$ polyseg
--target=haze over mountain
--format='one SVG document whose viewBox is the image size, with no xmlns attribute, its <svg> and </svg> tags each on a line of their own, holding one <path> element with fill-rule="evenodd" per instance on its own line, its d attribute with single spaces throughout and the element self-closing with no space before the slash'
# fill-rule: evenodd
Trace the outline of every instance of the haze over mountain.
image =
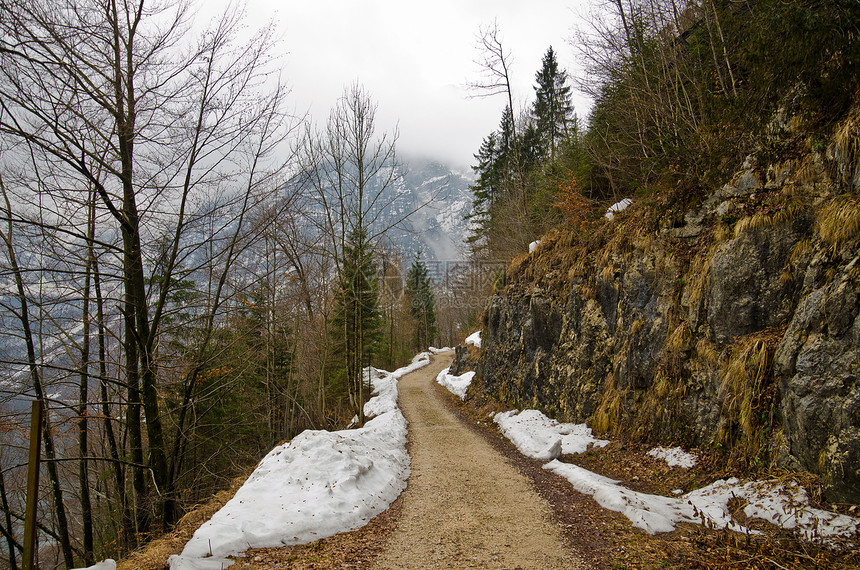
<svg viewBox="0 0 860 570">
<path fill-rule="evenodd" d="M 378 202 L 385 205 L 376 223 L 380 227 L 395 226 L 386 232 L 384 240 L 388 246 L 397 250 L 407 265 L 418 251 L 425 262 L 433 264 L 461 261 L 467 256 L 465 241 L 470 231 L 465 217 L 472 207 L 472 196 L 469 186 L 474 180 L 470 173 L 453 169 L 438 161 L 430 159 L 412 159 L 394 167 L 396 171 L 392 183 L 382 191 Z"/>
</svg>

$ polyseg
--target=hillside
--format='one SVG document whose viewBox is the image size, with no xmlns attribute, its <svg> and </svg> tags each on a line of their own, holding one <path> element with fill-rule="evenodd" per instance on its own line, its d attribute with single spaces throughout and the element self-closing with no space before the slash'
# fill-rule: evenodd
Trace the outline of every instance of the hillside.
<svg viewBox="0 0 860 570">
<path fill-rule="evenodd" d="M 678 443 L 704 450 L 713 465 L 748 473 L 783 469 L 808 472 L 820 478 L 826 498 L 836 502 L 860 503 L 860 386 L 857 379 L 860 368 L 860 198 L 859 109 L 855 108 L 823 143 L 804 130 L 804 117 L 779 114 L 769 126 L 777 153 L 763 151 L 749 156 L 739 172 L 698 199 L 681 194 L 646 195 L 612 221 L 602 217 L 578 228 L 555 229 L 543 237 L 535 251 L 515 258 L 484 314 L 484 350 L 477 367 L 489 394 L 516 407 L 536 407 L 561 420 L 589 423 L 600 434 L 624 435 L 635 441 Z"/>
</svg>

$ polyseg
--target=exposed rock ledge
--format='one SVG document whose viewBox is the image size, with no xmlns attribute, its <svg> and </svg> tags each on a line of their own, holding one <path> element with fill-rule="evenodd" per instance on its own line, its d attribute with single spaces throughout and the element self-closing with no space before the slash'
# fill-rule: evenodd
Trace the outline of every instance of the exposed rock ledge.
<svg viewBox="0 0 860 570">
<path fill-rule="evenodd" d="M 829 500 L 860 502 L 860 286 L 860 205 L 851 176 L 841 176 L 844 165 L 833 168 L 823 152 L 763 169 L 747 168 L 696 210 L 687 213 L 683 227 L 655 229 L 657 207 L 635 206 L 585 240 L 560 232 L 545 236 L 536 251 L 514 261 L 508 272 L 508 285 L 491 299 L 484 317 L 483 348 L 478 368 L 490 393 L 519 407 L 537 407 L 564 421 L 588 421 L 598 431 L 622 430 L 653 441 L 675 441 L 706 448 L 730 462 L 759 462 L 820 473 Z"/>
</svg>

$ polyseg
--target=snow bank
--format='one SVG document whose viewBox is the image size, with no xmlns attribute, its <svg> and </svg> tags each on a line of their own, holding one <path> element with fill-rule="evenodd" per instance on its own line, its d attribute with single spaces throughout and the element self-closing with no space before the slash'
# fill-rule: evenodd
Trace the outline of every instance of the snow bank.
<svg viewBox="0 0 860 570">
<path fill-rule="evenodd" d="M 456 376 L 449 374 L 450 368 L 444 368 L 437 376 L 436 381 L 440 384 L 448 389 L 452 393 L 464 400 L 469 386 L 476 372 L 471 371 L 467 372 L 460 376 Z"/>
<path fill-rule="evenodd" d="M 409 365 L 400 368 L 391 373 L 390 374 L 399 380 L 403 376 L 414 371 L 430 364 L 431 352 L 423 352 L 418 354 L 414 357 Z M 385 371 L 377 371 L 381 373 Z"/>
<path fill-rule="evenodd" d="M 469 335 L 465 340 L 465 344 L 473 344 L 476 348 L 481 349 L 481 331 L 477 331 Z"/>
<path fill-rule="evenodd" d="M 368 367 L 364 369 L 365 379 L 374 389 L 374 396 L 365 403 L 364 408 L 364 412 L 365 416 L 371 418 L 398 409 L 397 402 L 397 384 L 398 378 L 392 373 L 371 367 Z M 403 368 L 409 368 L 415 364 L 415 360 L 413 364 Z"/>
<path fill-rule="evenodd" d="M 623 211 L 627 209 L 633 202 L 631 198 L 626 198 L 609 207 L 605 215 L 606 218 L 611 221 L 615 219 L 614 218 L 615 214 Z"/>
<path fill-rule="evenodd" d="M 860 532 L 860 519 L 811 507 L 805 489 L 793 481 L 787 486 L 773 481 L 755 481 L 740 485 L 736 477 L 726 480 L 720 480 L 707 487 L 693 491 L 684 496 L 702 513 L 717 524 L 718 528 L 728 527 L 734 530 L 746 531 L 746 529 L 732 520 L 728 508 L 728 502 L 734 497 L 747 501 L 743 511 L 746 517 L 761 519 L 788 530 L 793 530 L 806 540 L 827 543 L 829 539 L 840 537 L 849 537 Z"/>
<path fill-rule="evenodd" d="M 664 459 L 669 466 L 677 466 L 689 469 L 695 466 L 698 458 L 693 454 L 685 452 L 682 448 L 678 447 L 672 448 L 657 447 L 648 451 L 646 455 L 659 459 Z"/>
<path fill-rule="evenodd" d="M 544 469 L 549 470 L 567 479 L 577 491 L 592 496 L 602 507 L 624 514 L 636 528 L 640 528 L 651 534 L 673 531 L 676 521 L 696 522 L 692 506 L 682 499 L 646 494 L 630 490 L 620 486 L 613 480 L 575 465 L 553 460 L 545 465 Z"/>
<path fill-rule="evenodd" d="M 720 480 L 708 486 L 677 497 L 668 497 L 634 491 L 619 485 L 617 481 L 557 459 L 558 455 L 582 453 L 590 446 L 603 447 L 609 443 L 604 440 L 596 440 L 586 424 L 561 424 L 536 410 L 512 411 L 492 415 L 500 430 L 523 454 L 541 460 L 550 460 L 544 467 L 568 480 L 577 491 L 592 496 L 602 507 L 624 514 L 634 526 L 652 534 L 672 531 L 679 522 L 702 524 L 714 528 L 756 533 L 733 519 L 728 505 L 732 498 L 744 501 L 743 512 L 746 518 L 764 520 L 782 528 L 796 531 L 803 539 L 827 543 L 838 537 L 850 537 L 860 532 L 860 519 L 811 507 L 804 489 L 795 483 L 786 486 L 776 482 L 760 481 L 742 484 L 735 478 Z M 679 448 L 658 448 L 649 451 L 648 455 L 664 459 L 670 464 L 689 468 L 694 466 L 697 458 Z"/>
<path fill-rule="evenodd" d="M 407 423 L 397 406 L 397 378 L 428 363 L 429 356 L 418 355 L 411 364 L 393 373 L 372 369 L 365 370 L 366 378 L 373 384 L 375 397 L 365 404 L 365 414 L 375 416 L 360 429 L 336 431 L 307 430 L 269 453 L 231 500 L 197 531 L 179 556 L 174 555 L 168 560 L 171 570 L 197 570 L 220 569 L 231 563 L 226 557 L 253 548 L 306 543 L 363 526 L 396 499 L 405 487 L 410 470 L 406 446 Z"/>
<path fill-rule="evenodd" d="M 728 504 L 733 497 L 747 501 L 744 511 L 747 518 L 758 518 L 789 530 L 796 530 L 804 539 L 824 541 L 836 537 L 848 537 L 860 531 L 860 519 L 812 508 L 803 489 L 795 484 L 790 487 L 771 482 L 752 482 L 740 485 L 737 479 L 720 480 L 708 486 L 675 498 L 632 491 L 619 485 L 615 481 L 574 465 L 554 460 L 546 464 L 544 468 L 564 477 L 580 492 L 590 495 L 603 507 L 624 514 L 634 526 L 652 534 L 672 531 L 678 522 L 705 524 L 709 527 L 754 533 L 758 532 L 747 529 L 732 518 Z"/>
<path fill-rule="evenodd" d="M 525 410 L 521 412 L 512 409 L 511 411 L 498 413 L 492 418 L 503 434 L 525 455 L 541 460 L 551 460 L 562 454 L 577 454 L 585 452 L 589 446 L 602 447 L 608 445 L 608 441 L 595 439 L 590 428 L 585 424 L 560 423 L 553 419 L 548 418 L 538 410 Z"/>
</svg>

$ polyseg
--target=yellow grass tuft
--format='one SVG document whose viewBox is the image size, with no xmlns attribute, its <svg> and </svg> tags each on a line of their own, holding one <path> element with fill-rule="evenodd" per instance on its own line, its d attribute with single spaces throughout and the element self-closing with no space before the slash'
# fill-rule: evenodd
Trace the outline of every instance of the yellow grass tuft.
<svg viewBox="0 0 860 570">
<path fill-rule="evenodd" d="M 599 278 L 604 281 L 610 282 L 614 280 L 614 274 L 615 270 L 613 266 L 609 265 L 605 265 L 601 271 L 600 270 Z"/>
<path fill-rule="evenodd" d="M 594 414 L 591 424 L 595 431 L 603 434 L 607 433 L 617 425 L 622 396 L 615 379 L 614 374 L 610 372 L 605 382 L 605 388 L 599 404 Z"/>
<path fill-rule="evenodd" d="M 791 200 L 783 207 L 772 214 L 768 214 L 764 212 L 757 212 L 751 216 L 746 217 L 737 222 L 734 229 L 734 236 L 738 237 L 743 234 L 749 232 L 753 232 L 788 223 L 802 216 L 806 210 L 801 202 L 796 200 Z"/>
<path fill-rule="evenodd" d="M 860 199 L 854 197 L 835 199 L 820 210 L 817 219 L 817 226 L 818 234 L 824 244 L 830 247 L 833 252 L 838 252 L 844 246 L 860 238 Z"/>
<path fill-rule="evenodd" d="M 713 342 L 707 339 L 707 337 L 702 337 L 698 342 L 696 346 L 696 352 L 699 358 L 704 362 L 714 368 L 719 363 L 719 355 Z"/>
<path fill-rule="evenodd" d="M 812 249 L 812 243 L 810 239 L 806 238 L 798 241 L 792 248 L 789 262 L 792 266 L 796 266 L 801 259 Z"/>
<path fill-rule="evenodd" d="M 782 225 L 793 221 L 803 216 L 806 211 L 806 209 L 800 201 L 795 200 L 791 200 L 782 208 L 772 215 L 772 225 Z"/>
<path fill-rule="evenodd" d="M 845 171 L 850 177 L 856 171 L 860 162 L 860 109 L 855 109 L 837 130 L 833 138 L 834 155 L 846 165 Z"/>
<path fill-rule="evenodd" d="M 735 237 L 738 237 L 743 234 L 760 230 L 771 226 L 773 222 L 770 216 L 762 212 L 758 212 L 753 215 L 745 217 L 736 223 L 735 228 Z"/>
<path fill-rule="evenodd" d="M 508 267 L 508 277 L 512 279 L 521 273 L 527 265 L 529 261 L 530 254 L 524 253 L 514 258 L 510 263 Z"/>
</svg>

